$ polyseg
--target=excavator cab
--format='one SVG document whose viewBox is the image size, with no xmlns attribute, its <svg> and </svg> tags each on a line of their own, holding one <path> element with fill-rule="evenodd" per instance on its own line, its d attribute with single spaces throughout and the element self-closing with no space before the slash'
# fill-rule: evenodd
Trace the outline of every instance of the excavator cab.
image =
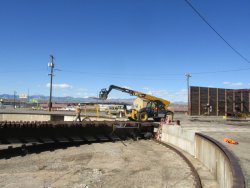
<svg viewBox="0 0 250 188">
<path fill-rule="evenodd" d="M 165 118 L 167 114 L 167 113 L 166 109 L 165 109 L 163 104 L 159 101 L 149 101 L 147 104 L 145 108 L 140 109 L 138 119 L 141 121 L 147 121 L 149 117 L 151 117 L 156 121 L 160 121 L 161 118 Z"/>
</svg>

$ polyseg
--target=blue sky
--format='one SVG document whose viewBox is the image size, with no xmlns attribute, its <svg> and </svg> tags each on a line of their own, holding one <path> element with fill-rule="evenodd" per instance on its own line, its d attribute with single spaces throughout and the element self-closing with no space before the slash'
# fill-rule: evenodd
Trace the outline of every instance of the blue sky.
<svg viewBox="0 0 250 188">
<path fill-rule="evenodd" d="M 53 95 L 58 96 L 65 96 L 82 97 L 97 96 L 99 90 L 113 84 L 145 92 L 174 101 L 186 101 L 186 82 L 185 73 L 191 73 L 190 84 L 196 86 L 228 88 L 249 88 L 250 84 L 249 76 L 250 65 L 239 56 L 218 37 L 187 4 L 184 0 L 95 0 L 12 0 L 0 0 L 0 94 L 7 93 L 11 94 L 15 91 L 19 94 L 24 93 L 49 95 L 49 70 L 47 66 L 50 54 L 55 55 L 55 71 Z M 236 49 L 250 60 L 250 1 L 246 0 L 233 1 L 227 0 L 189 0 L 193 5 L 220 34 Z M 119 92 L 112 92 L 110 98 L 128 98 L 128 96 Z"/>
</svg>

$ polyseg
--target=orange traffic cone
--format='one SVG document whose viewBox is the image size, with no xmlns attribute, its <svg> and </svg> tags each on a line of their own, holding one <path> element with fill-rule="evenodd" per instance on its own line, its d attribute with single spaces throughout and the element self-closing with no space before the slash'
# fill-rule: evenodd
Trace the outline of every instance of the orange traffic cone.
<svg viewBox="0 0 250 188">
<path fill-rule="evenodd" d="M 237 144 L 239 143 L 234 140 L 229 138 L 224 138 L 224 142 L 226 142 L 230 144 Z"/>
</svg>

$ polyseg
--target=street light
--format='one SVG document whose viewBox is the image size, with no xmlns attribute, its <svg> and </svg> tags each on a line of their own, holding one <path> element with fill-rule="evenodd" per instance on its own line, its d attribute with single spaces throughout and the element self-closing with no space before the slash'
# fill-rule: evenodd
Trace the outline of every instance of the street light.
<svg viewBox="0 0 250 188">
<path fill-rule="evenodd" d="M 187 78 L 187 95 L 188 109 L 188 115 L 190 115 L 190 95 L 189 84 L 189 80 L 191 76 L 191 74 L 190 73 L 186 73 L 185 75 Z"/>
<path fill-rule="evenodd" d="M 50 55 L 50 60 L 48 64 L 48 67 L 50 67 L 50 74 L 48 74 L 50 77 L 50 91 L 49 103 L 48 106 L 49 104 L 48 108 L 49 106 L 49 111 L 51 111 L 52 105 L 52 84 L 53 76 L 54 62 L 54 56 L 52 55 Z"/>
</svg>

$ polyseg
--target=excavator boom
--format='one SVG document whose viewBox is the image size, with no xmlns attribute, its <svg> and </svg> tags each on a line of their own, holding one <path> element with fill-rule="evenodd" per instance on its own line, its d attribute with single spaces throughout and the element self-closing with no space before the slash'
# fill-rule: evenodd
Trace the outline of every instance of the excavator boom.
<svg viewBox="0 0 250 188">
<path fill-rule="evenodd" d="M 129 95 L 134 95 L 135 91 L 125 88 L 119 87 L 120 86 L 110 85 L 108 90 L 105 88 L 102 89 L 99 94 L 99 98 L 103 100 L 105 100 L 109 97 L 108 96 L 112 89 L 114 89 L 124 92 L 131 94 Z"/>
</svg>

